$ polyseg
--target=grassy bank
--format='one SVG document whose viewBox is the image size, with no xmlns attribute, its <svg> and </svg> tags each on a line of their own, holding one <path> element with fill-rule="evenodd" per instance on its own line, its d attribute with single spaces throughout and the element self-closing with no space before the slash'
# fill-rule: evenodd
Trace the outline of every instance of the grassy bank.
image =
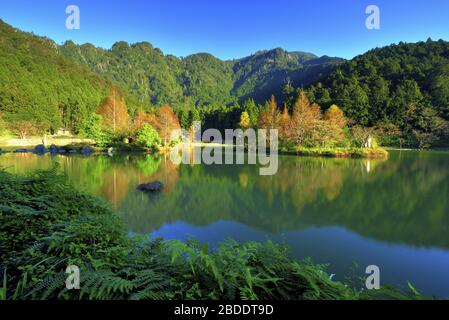
<svg viewBox="0 0 449 320">
<path fill-rule="evenodd" d="M 141 237 L 129 237 L 124 225 L 117 215 L 97 199 L 77 191 L 65 183 L 65 179 L 54 169 L 27 176 L 16 176 L 0 171 L 0 282 L 0 299 L 192 299 L 366 299 L 383 298 L 402 299 L 419 297 L 388 289 L 377 291 L 357 290 L 340 282 L 332 281 L 323 266 L 291 259 L 286 248 L 269 242 L 265 244 L 255 243 L 240 244 L 230 241 L 221 244 L 219 248 L 211 250 L 208 245 L 193 241 L 188 243 Z M 65 270 L 68 265 L 78 265 L 81 271 L 81 290 L 69 291 L 65 289 Z"/>
<path fill-rule="evenodd" d="M 388 158 L 388 152 L 384 149 L 379 147 L 375 148 L 356 148 L 352 147 L 348 148 L 315 148 L 293 147 L 284 147 L 280 149 L 280 153 L 287 154 L 297 155 L 302 156 L 317 156 L 324 157 L 347 158 Z"/>
<path fill-rule="evenodd" d="M 15 137 L 11 137 L 5 136 L 0 138 L 0 147 L 13 148 L 25 148 L 34 147 L 43 143 L 43 138 L 38 136 L 34 137 L 30 137 L 22 139 Z M 60 146 L 66 146 L 76 144 L 92 144 L 94 140 L 74 137 L 52 136 L 48 136 L 45 141 L 47 146 L 53 145 Z"/>
</svg>

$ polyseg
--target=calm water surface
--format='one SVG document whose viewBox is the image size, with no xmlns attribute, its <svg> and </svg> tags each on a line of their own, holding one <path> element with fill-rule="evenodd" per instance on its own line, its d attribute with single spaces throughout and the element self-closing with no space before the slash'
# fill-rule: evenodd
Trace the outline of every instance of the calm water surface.
<svg viewBox="0 0 449 320">
<path fill-rule="evenodd" d="M 361 275 L 367 265 L 374 264 L 380 266 L 382 283 L 406 285 L 408 280 L 424 294 L 449 298 L 449 152 L 392 151 L 387 161 L 286 157 L 280 157 L 278 174 L 270 177 L 259 176 L 258 166 L 242 165 L 226 166 L 184 165 L 176 166 L 168 160 L 141 155 L 115 156 L 96 155 L 86 158 L 79 156 L 38 156 L 31 154 L 5 154 L 0 156 L 0 165 L 14 174 L 49 168 L 57 161 L 75 187 L 105 198 L 123 218 L 132 233 L 145 233 L 170 239 L 184 240 L 192 238 L 213 244 L 229 238 L 244 242 L 272 240 L 287 244 L 296 258 L 310 257 L 317 263 L 329 263 L 329 272 L 335 274 L 338 280 Z M 137 184 L 160 179 L 165 184 L 165 191 L 158 195 L 147 195 L 136 190 Z"/>
</svg>

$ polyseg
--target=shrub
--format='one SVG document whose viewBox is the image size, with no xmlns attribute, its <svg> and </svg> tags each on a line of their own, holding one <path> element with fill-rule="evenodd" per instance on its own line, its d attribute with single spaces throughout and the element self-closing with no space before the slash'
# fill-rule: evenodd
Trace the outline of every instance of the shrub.
<svg viewBox="0 0 449 320">
<path fill-rule="evenodd" d="M 93 139 L 98 147 L 107 147 L 114 143 L 114 136 L 110 133 L 103 129 L 101 125 L 102 120 L 102 116 L 97 114 L 93 113 L 86 118 L 83 122 L 80 129 L 80 134 L 86 138 Z"/>
<path fill-rule="evenodd" d="M 161 139 L 158 133 L 151 125 L 147 124 L 145 124 L 138 132 L 136 137 L 136 141 L 140 146 L 148 148 L 158 147 L 161 143 Z"/>
</svg>

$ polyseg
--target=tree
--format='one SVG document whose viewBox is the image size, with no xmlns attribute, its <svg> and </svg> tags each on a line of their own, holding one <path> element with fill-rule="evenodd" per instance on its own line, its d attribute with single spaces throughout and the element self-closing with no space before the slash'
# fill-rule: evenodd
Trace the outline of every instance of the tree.
<svg viewBox="0 0 449 320">
<path fill-rule="evenodd" d="M 103 121 L 103 125 L 107 128 L 111 128 L 113 133 L 124 133 L 129 127 L 129 116 L 124 102 L 121 98 L 118 92 L 117 88 L 113 87 L 109 96 L 104 100 L 99 109 L 98 112 L 102 117 Z"/>
<path fill-rule="evenodd" d="M 112 137 L 104 130 L 102 125 L 103 119 L 102 121 L 102 116 L 95 113 L 91 113 L 88 117 L 87 116 L 81 125 L 80 134 L 85 137 L 94 140 L 97 146 L 102 147 L 106 147 L 110 145 L 112 141 Z"/>
<path fill-rule="evenodd" d="M 433 80 L 430 88 L 433 101 L 433 105 L 437 106 L 442 115 L 449 121 L 449 64 L 444 64 L 438 65 L 436 74 Z"/>
<path fill-rule="evenodd" d="M 280 131 L 279 135 L 280 139 L 286 141 L 292 131 L 292 121 L 289 112 L 288 106 L 284 104 L 284 108 L 280 118 Z"/>
<path fill-rule="evenodd" d="M 189 125 L 190 129 L 192 127 L 194 122 L 199 121 L 197 122 L 202 122 L 201 115 L 199 110 L 197 107 L 193 107 L 189 112 Z"/>
<path fill-rule="evenodd" d="M 251 127 L 251 121 L 249 115 L 245 110 L 244 112 L 242 112 L 239 124 L 239 127 L 245 130 Z"/>
<path fill-rule="evenodd" d="M 15 133 L 21 138 L 19 139 L 25 139 L 30 135 L 37 133 L 38 129 L 35 124 L 31 121 L 24 120 L 20 120 L 18 121 L 14 121 L 9 125 L 9 129 L 13 131 Z"/>
<path fill-rule="evenodd" d="M 351 128 L 351 132 L 354 142 L 357 147 L 362 148 L 370 137 L 374 137 L 375 132 L 373 128 L 365 127 L 358 125 L 356 125 Z"/>
<path fill-rule="evenodd" d="M 288 79 L 282 90 L 283 97 L 283 101 L 284 105 L 293 105 L 294 103 L 296 90 L 295 89 L 293 86 L 292 81 L 289 79 Z"/>
<path fill-rule="evenodd" d="M 134 119 L 134 129 L 136 133 L 139 129 L 140 129 L 146 124 L 150 124 L 155 122 L 155 117 L 153 114 L 147 113 L 141 110 L 139 111 L 138 111 Z"/>
<path fill-rule="evenodd" d="M 425 107 L 418 111 L 417 118 L 417 123 L 418 129 L 413 130 L 415 137 L 417 140 L 420 148 L 428 148 L 430 147 L 439 140 L 439 137 L 443 137 L 448 131 L 449 127 L 448 122 L 443 119 L 439 117 L 437 111 L 429 107 Z"/>
<path fill-rule="evenodd" d="M 321 110 L 319 105 L 315 104 L 311 105 L 305 91 L 301 90 L 298 95 L 297 100 L 293 108 L 293 113 L 291 119 L 292 123 L 290 127 L 292 129 L 287 133 L 288 139 L 296 145 L 305 146 L 313 146 L 317 131 L 313 131 L 318 128 L 318 123 L 321 119 Z"/>
<path fill-rule="evenodd" d="M 324 116 L 324 120 L 326 120 L 334 124 L 338 127 L 340 128 L 344 128 L 347 124 L 347 120 L 343 112 L 338 106 L 334 104 L 325 112 Z"/>
<path fill-rule="evenodd" d="M 147 148 L 157 147 L 161 142 L 161 138 L 158 133 L 151 125 L 147 124 L 146 124 L 137 132 L 136 142 L 140 145 Z"/>
<path fill-rule="evenodd" d="M 3 134 L 6 129 L 6 124 L 3 118 L 3 116 L 0 112 L 0 134 Z"/>
<path fill-rule="evenodd" d="M 173 110 L 169 105 L 165 105 L 159 110 L 157 115 L 152 124 L 153 126 L 158 132 L 163 142 L 164 146 L 168 146 L 168 143 L 172 141 L 172 135 L 174 131 L 180 129 L 180 125 L 177 117 Z"/>
<path fill-rule="evenodd" d="M 279 129 L 280 119 L 281 121 L 281 117 L 275 98 L 273 94 L 270 100 L 270 101 L 262 112 L 260 112 L 258 122 L 260 128 L 265 129 L 269 131 L 271 129 Z"/>
<path fill-rule="evenodd" d="M 325 113 L 323 118 L 325 122 L 326 131 L 327 133 L 325 138 L 329 144 L 334 145 L 340 144 L 346 139 L 345 132 L 345 128 L 347 124 L 347 120 L 342 110 L 336 105 L 332 105 Z"/>
<path fill-rule="evenodd" d="M 249 116 L 251 123 L 252 127 L 256 127 L 258 125 L 259 109 L 254 100 L 255 99 L 249 99 L 247 100 L 246 100 L 243 106 L 243 110 L 247 112 Z"/>
</svg>

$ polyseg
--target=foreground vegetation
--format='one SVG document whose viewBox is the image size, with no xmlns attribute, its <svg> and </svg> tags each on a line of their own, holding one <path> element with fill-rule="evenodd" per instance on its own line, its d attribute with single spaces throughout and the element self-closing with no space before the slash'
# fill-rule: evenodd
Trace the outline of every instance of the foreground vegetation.
<svg viewBox="0 0 449 320">
<path fill-rule="evenodd" d="M 212 250 L 206 245 L 193 241 L 186 243 L 145 238 L 140 236 L 129 238 L 119 217 L 93 197 L 74 191 L 57 172 L 56 168 L 49 171 L 39 172 L 29 176 L 16 176 L 0 171 L 0 260 L 2 284 L 0 291 L 0 299 L 372 299 L 376 298 L 403 299 L 420 297 L 416 291 L 409 294 L 390 289 L 369 292 L 350 287 L 342 283 L 331 280 L 321 265 L 315 265 L 308 261 L 301 262 L 290 259 L 285 248 L 269 242 L 265 244 L 254 243 L 240 244 L 230 241 L 223 243 L 218 249 Z M 74 264 L 81 268 L 81 289 L 73 292 L 65 289 L 65 267 Z"/>
</svg>

